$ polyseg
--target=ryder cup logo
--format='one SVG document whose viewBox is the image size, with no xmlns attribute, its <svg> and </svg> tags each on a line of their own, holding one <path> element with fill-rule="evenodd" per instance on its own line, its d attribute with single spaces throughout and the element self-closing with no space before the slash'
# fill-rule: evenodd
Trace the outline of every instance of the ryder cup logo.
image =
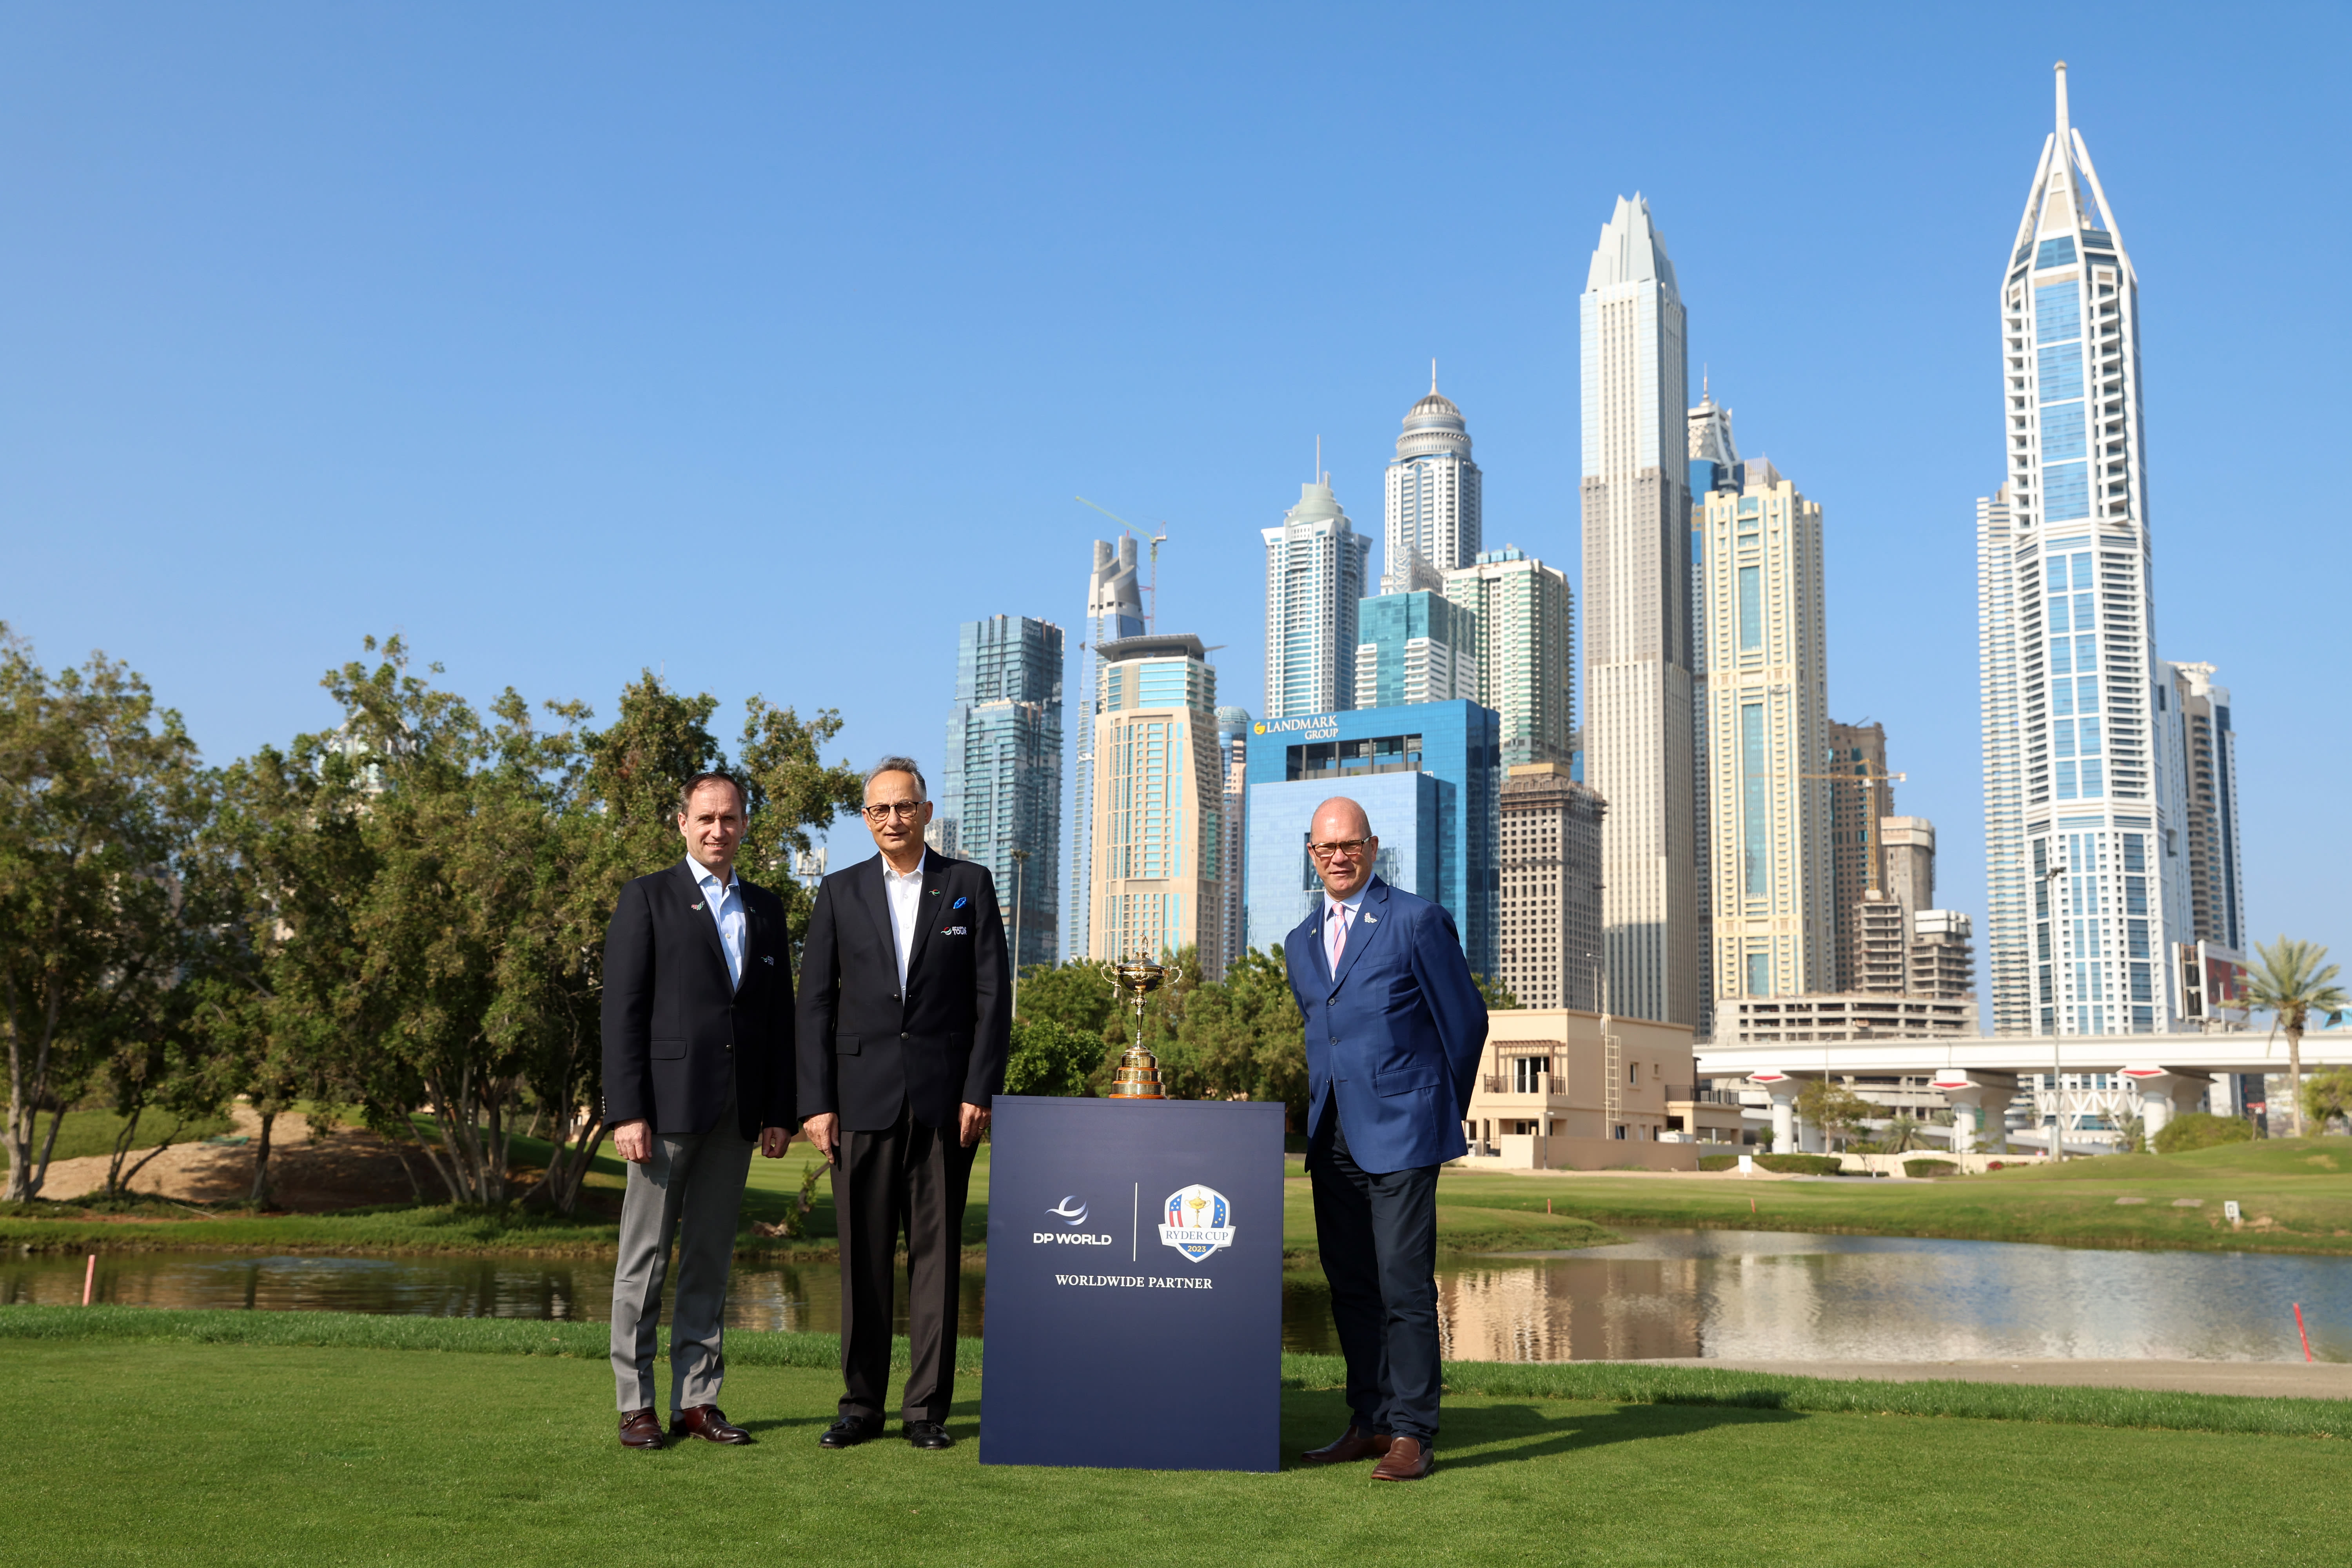
<svg viewBox="0 0 2352 1568">
<path fill-rule="evenodd" d="M 1205 1185 L 1192 1184 L 1169 1195 L 1163 1206 L 1160 1240 L 1196 1263 L 1233 1243 L 1234 1233 L 1230 1206 L 1223 1194 Z"/>
</svg>

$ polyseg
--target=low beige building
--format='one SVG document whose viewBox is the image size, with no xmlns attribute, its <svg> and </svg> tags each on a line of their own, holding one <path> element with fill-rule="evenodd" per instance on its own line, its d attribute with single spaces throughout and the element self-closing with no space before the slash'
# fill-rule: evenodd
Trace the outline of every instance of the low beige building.
<svg viewBox="0 0 2352 1568">
<path fill-rule="evenodd" d="M 1736 1094 L 1704 1089 L 1696 1084 L 1690 1027 L 1637 1019 L 1610 1018 L 1578 1010 L 1551 1008 L 1494 1011 L 1464 1131 L 1473 1149 L 1463 1163 L 1512 1168 L 1695 1170 L 1701 1142 L 1738 1142 L 1741 1118 Z"/>
</svg>

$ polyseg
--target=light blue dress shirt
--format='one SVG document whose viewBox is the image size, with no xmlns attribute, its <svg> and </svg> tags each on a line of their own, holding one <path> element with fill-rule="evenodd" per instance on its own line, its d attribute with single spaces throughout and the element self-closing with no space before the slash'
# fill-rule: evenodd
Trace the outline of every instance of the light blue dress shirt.
<svg viewBox="0 0 2352 1568">
<path fill-rule="evenodd" d="M 686 861 L 702 893 L 702 903 L 713 919 L 722 944 L 733 985 L 740 988 L 742 969 L 746 916 L 740 890 L 740 880 L 730 869 L 728 881 L 722 889 L 718 877 L 689 856 Z"/>
<path fill-rule="evenodd" d="M 1358 927 L 1364 898 L 1370 886 L 1370 878 L 1352 896 L 1343 900 L 1333 897 L 1326 890 L 1325 921 L 1321 938 L 1323 953 L 1328 963 L 1333 932 L 1332 922 L 1336 919 L 1344 920 L 1348 931 L 1348 940 L 1351 944 L 1359 938 Z"/>
</svg>

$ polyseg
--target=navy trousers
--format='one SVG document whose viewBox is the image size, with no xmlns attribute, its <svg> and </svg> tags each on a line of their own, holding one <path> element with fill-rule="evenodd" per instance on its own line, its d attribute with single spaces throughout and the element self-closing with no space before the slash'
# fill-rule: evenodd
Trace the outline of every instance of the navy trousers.
<svg viewBox="0 0 2352 1568">
<path fill-rule="evenodd" d="M 1320 1258 L 1331 1291 L 1333 1314 L 1347 1367 L 1347 1396 L 1356 1425 L 1375 1433 L 1412 1436 L 1427 1447 L 1437 1432 L 1442 1377 L 1434 1265 L 1436 1165 L 1376 1174 L 1363 1172 L 1349 1156 L 1335 1103 L 1317 1138 L 1308 1160 Z"/>
</svg>

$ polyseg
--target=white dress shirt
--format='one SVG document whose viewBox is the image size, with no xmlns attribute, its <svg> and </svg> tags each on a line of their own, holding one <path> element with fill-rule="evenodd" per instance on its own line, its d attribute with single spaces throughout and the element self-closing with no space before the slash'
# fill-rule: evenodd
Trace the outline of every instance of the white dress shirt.
<svg viewBox="0 0 2352 1568">
<path fill-rule="evenodd" d="M 923 868 L 919 860 L 912 872 L 902 876 L 892 868 L 886 857 L 883 861 L 883 875 L 895 940 L 897 967 L 902 996 L 906 987 L 909 960 L 921 912 Z"/>
<path fill-rule="evenodd" d="M 1364 885 L 1344 900 L 1332 897 L 1327 889 L 1323 939 L 1323 948 L 1328 965 L 1336 973 L 1337 965 L 1331 963 L 1333 940 L 1343 924 L 1351 943 L 1360 939 L 1358 928 L 1362 902 L 1370 884 L 1368 878 Z"/>
<path fill-rule="evenodd" d="M 723 889 L 718 877 L 689 855 L 686 862 L 702 894 L 701 904 L 710 912 L 721 942 L 732 984 L 739 988 L 741 981 L 746 918 L 738 879 L 731 868 Z"/>
</svg>

